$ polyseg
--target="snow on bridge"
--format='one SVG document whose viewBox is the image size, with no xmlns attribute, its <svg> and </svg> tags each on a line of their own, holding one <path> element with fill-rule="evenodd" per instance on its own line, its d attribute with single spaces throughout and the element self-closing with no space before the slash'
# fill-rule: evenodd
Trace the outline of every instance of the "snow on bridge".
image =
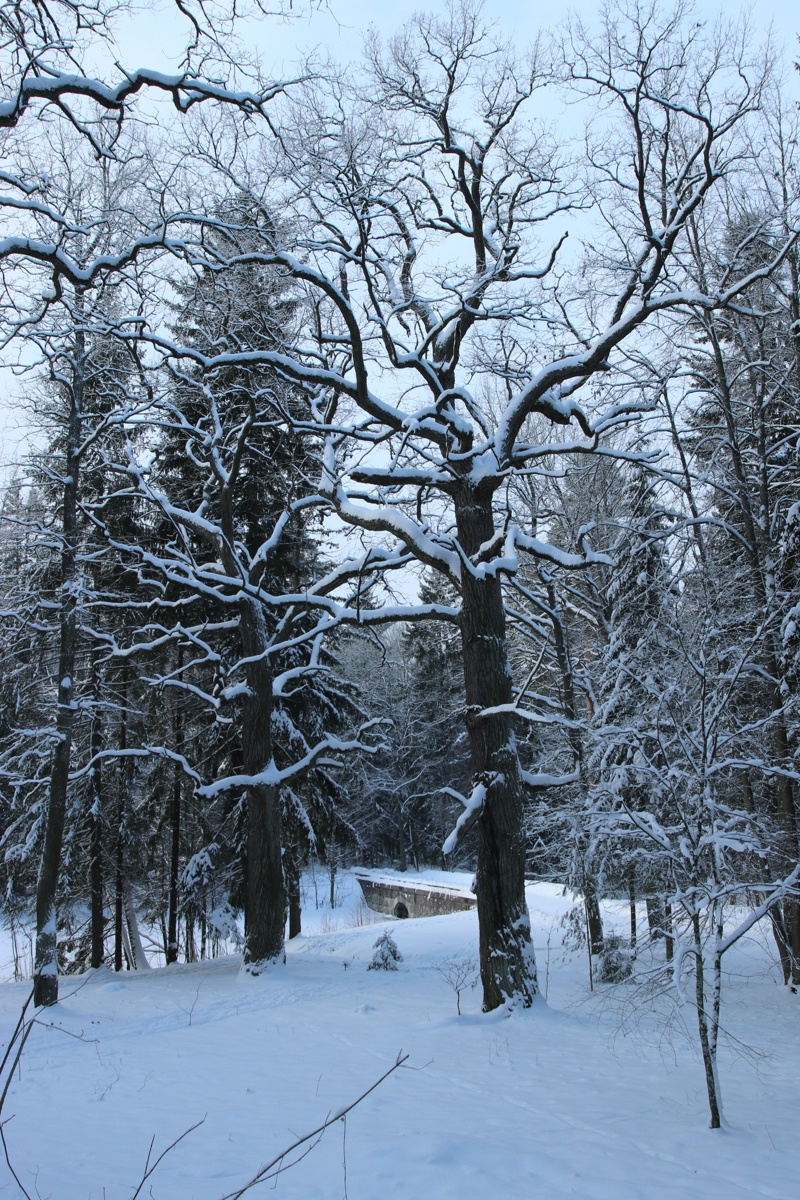
<svg viewBox="0 0 800 1200">
<path fill-rule="evenodd" d="M 446 872 L 433 872 L 417 875 L 385 870 L 353 868 L 352 873 L 360 885 L 367 905 L 372 911 L 401 918 L 427 917 L 465 911 L 476 907 L 476 899 L 470 888 L 470 875 L 453 873 L 449 880 Z M 429 879 L 428 874 L 437 876 Z"/>
</svg>

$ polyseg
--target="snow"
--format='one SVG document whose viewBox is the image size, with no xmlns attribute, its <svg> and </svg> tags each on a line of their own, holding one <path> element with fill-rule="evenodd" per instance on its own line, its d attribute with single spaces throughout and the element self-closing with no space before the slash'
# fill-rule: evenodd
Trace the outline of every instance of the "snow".
<svg viewBox="0 0 800 1200">
<path fill-rule="evenodd" d="M 353 868 L 352 874 L 358 879 L 362 878 L 376 884 L 388 884 L 428 893 L 439 891 L 475 900 L 472 885 L 474 877 L 468 873 L 446 871 L 429 868 L 419 872 L 412 873 L 389 869 L 360 868 Z"/>
<path fill-rule="evenodd" d="M 350 1200 L 416 1196 L 465 1200 L 536 1195 L 548 1200 L 665 1200 L 731 1200 L 794 1195 L 800 1162 L 796 1118 L 800 1087 L 796 1000 L 779 985 L 767 942 L 757 932 L 730 951 L 723 1024 L 747 1048 L 727 1041 L 720 1047 L 720 1073 L 730 1130 L 709 1132 L 701 1062 L 677 1024 L 665 1025 L 658 998 L 638 996 L 628 984 L 599 987 L 589 996 L 585 953 L 564 948 L 560 921 L 574 900 L 553 884 L 531 884 L 528 893 L 540 978 L 549 998 L 525 1013 L 481 1015 L 478 991 L 461 992 L 462 1018 L 457 1018 L 455 995 L 434 964 L 477 955 L 475 912 L 399 922 L 366 912 L 353 876 L 339 873 L 340 906 L 315 908 L 312 880 L 305 879 L 304 936 L 289 943 L 286 964 L 253 979 L 242 974 L 238 957 L 119 976 L 105 970 L 62 980 L 62 1001 L 32 1030 L 6 1100 L 4 1129 L 13 1165 L 31 1194 L 87 1200 L 128 1200 L 140 1180 L 152 1137 L 154 1156 L 198 1120 L 204 1123 L 167 1155 L 141 1193 L 159 1200 L 219 1200 L 285 1147 L 362 1093 L 405 1051 L 410 1059 L 346 1118 L 346 1192 Z M 278 1197 L 340 1200 L 344 1196 L 343 1127 L 337 1123 L 307 1157 L 277 1180 Z M 389 928 L 404 958 L 396 972 L 368 971 L 376 935 Z M 0 985 L 0 1028 L 7 1041 L 30 985 Z M 607 902 L 605 921 L 624 932 L 628 907 Z M 3 1163 L 0 1196 L 20 1195 Z M 415 878 L 445 883 L 447 874 L 426 872 Z M 329 878 L 317 876 L 318 898 L 328 894 Z"/>
<path fill-rule="evenodd" d="M 469 828 L 473 823 L 482 810 L 489 790 L 487 784 L 479 781 L 468 798 L 451 788 L 442 788 L 441 791 L 459 800 L 464 806 L 464 812 L 459 815 L 454 828 L 445 840 L 443 847 L 443 853 L 447 855 L 451 854 L 458 844 L 461 833 L 465 826 Z"/>
</svg>

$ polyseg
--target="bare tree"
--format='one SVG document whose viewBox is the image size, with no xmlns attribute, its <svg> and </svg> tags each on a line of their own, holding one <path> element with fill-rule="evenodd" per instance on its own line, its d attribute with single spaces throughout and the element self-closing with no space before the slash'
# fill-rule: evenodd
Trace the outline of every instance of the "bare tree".
<svg viewBox="0 0 800 1200">
<path fill-rule="evenodd" d="M 675 261 L 689 224 L 738 155 L 738 127 L 757 106 L 762 73 L 738 35 L 721 27 L 708 35 L 685 20 L 685 12 L 610 11 L 596 41 L 578 26 L 562 42 L 566 86 L 588 98 L 600 121 L 581 166 L 571 163 L 545 125 L 526 116 L 542 89 L 552 85 L 556 68 L 540 48 L 522 59 L 494 37 L 469 5 L 453 5 L 442 19 L 419 17 L 383 50 L 370 42 L 368 94 L 317 86 L 293 110 L 294 137 L 285 137 L 269 178 L 249 167 L 239 146 L 221 164 L 232 182 L 265 212 L 283 175 L 289 225 L 281 232 L 264 222 L 261 250 L 246 247 L 226 261 L 268 262 L 306 286 L 314 335 L 262 357 L 310 393 L 310 419 L 327 441 L 319 495 L 341 521 L 371 537 L 370 563 L 387 567 L 417 561 L 443 574 L 459 588 L 467 721 L 475 782 L 448 848 L 477 824 L 481 973 L 487 1010 L 510 1001 L 530 1004 L 538 989 L 524 891 L 523 777 L 513 726 L 524 714 L 509 671 L 502 579 L 516 572 L 521 551 L 549 564 L 580 569 L 598 560 L 581 529 L 570 551 L 549 543 L 546 528 L 531 536 L 514 523 L 505 500 L 507 481 L 548 455 L 604 452 L 603 435 L 636 416 L 637 404 L 617 403 L 610 385 L 644 326 L 671 309 L 725 307 L 745 288 L 742 279 L 708 292 L 686 291 Z M 560 258 L 557 214 L 588 203 L 609 232 L 600 234 L 584 264 Z M 538 414 L 541 425 L 570 430 L 557 445 L 530 435 L 528 420 Z M 236 359 L 236 355 L 204 356 L 205 365 Z M 588 192 L 575 183 L 580 173 L 589 177 Z"/>
</svg>

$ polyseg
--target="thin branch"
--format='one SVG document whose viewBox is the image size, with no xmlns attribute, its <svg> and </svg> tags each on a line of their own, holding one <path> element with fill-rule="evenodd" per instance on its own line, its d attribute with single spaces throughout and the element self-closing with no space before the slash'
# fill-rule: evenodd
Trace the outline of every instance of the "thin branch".
<svg viewBox="0 0 800 1200">
<path fill-rule="evenodd" d="M 408 1060 L 409 1055 L 400 1051 L 394 1064 L 387 1070 L 368 1088 L 352 1102 L 328 1116 L 317 1128 L 298 1139 L 264 1166 L 240 1189 L 225 1194 L 220 1200 L 238 1200 L 257 1185 L 276 1177 L 301 1159 L 284 1165 L 284 1160 L 296 1150 L 310 1142 L 316 1144 L 327 1129 L 338 1121 L 342 1120 L 391 1075 Z"/>
</svg>

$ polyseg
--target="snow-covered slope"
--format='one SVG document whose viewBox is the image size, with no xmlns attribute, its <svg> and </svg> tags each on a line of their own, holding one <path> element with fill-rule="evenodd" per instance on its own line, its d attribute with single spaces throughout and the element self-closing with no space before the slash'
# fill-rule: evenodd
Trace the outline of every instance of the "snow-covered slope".
<svg viewBox="0 0 800 1200">
<path fill-rule="evenodd" d="M 477 930 L 475 913 L 399 922 L 365 913 L 349 878 L 342 908 L 305 911 L 307 934 L 290 945 L 286 965 L 256 980 L 243 977 L 236 958 L 120 976 L 104 971 L 63 981 L 63 1001 L 34 1028 L 5 1104 L 5 1134 L 13 1164 L 28 1192 L 57 1200 L 129 1200 L 142 1174 L 152 1137 L 154 1156 L 196 1121 L 204 1122 L 168 1155 L 140 1193 L 161 1200 L 216 1200 L 243 1183 L 267 1160 L 369 1086 L 405 1050 L 410 1059 L 348 1117 L 346 1131 L 337 1123 L 303 1161 L 277 1179 L 277 1195 L 312 1200 L 481 1200 L 505 1197 L 598 1200 L 729 1200 L 794 1196 L 800 1165 L 796 1124 L 800 1091 L 797 1000 L 779 986 L 766 945 L 753 938 L 732 956 L 723 1020 L 737 1040 L 721 1046 L 721 1078 L 730 1131 L 709 1132 L 701 1064 L 675 1021 L 665 1028 L 662 1002 L 626 984 L 589 993 L 585 953 L 564 951 L 559 921 L 571 902 L 555 886 L 538 885 L 528 890 L 540 973 L 548 983 L 548 1003 L 511 1015 L 481 1015 L 478 991 L 462 994 L 463 1016 L 457 1018 L 455 996 L 435 963 L 475 956 Z M 367 971 L 374 941 L 389 926 L 404 957 L 398 972 Z M 0 986 L 0 1030 L 7 1039 L 28 989 L 26 984 Z M 0 1195 L 19 1196 L 19 1190 L 2 1162 Z M 606 920 L 624 925 L 628 912 L 607 906 Z"/>
</svg>

